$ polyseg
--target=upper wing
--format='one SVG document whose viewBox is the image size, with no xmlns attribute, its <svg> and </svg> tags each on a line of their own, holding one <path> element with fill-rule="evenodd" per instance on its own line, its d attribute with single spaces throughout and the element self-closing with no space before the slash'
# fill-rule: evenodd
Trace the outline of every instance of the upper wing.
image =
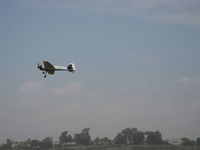
<svg viewBox="0 0 200 150">
<path fill-rule="evenodd" d="M 47 61 L 43 61 L 43 62 L 45 69 L 51 69 L 49 70 L 53 69 L 51 70 L 55 69 L 55 67 Z"/>
<path fill-rule="evenodd" d="M 44 66 L 46 71 L 50 74 L 54 74 L 55 70 L 55 67 L 47 61 L 43 61 Z"/>
</svg>

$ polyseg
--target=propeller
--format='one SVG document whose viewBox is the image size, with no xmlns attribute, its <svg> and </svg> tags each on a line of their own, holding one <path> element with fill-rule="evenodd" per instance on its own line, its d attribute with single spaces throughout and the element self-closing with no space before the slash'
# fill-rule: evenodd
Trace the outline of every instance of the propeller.
<svg viewBox="0 0 200 150">
<path fill-rule="evenodd" d="M 42 64 L 41 66 L 38 62 L 37 68 L 41 70 L 42 68 Z"/>
</svg>

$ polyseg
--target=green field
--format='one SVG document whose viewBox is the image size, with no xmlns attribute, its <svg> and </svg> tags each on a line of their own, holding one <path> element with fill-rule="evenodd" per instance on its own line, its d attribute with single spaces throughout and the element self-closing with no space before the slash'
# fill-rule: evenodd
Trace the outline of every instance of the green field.
<svg viewBox="0 0 200 150">
<path fill-rule="evenodd" d="M 200 150 L 200 147 L 192 146 L 181 146 L 165 145 L 160 146 L 154 145 L 123 145 L 116 146 L 110 145 L 97 145 L 93 146 L 68 146 L 61 148 L 57 148 L 47 149 L 50 150 Z M 28 149 L 31 150 L 37 150 L 35 149 Z M 36 149 L 39 150 L 44 150 L 42 149 Z"/>
<path fill-rule="evenodd" d="M 164 145 L 160 146 L 152 145 L 127 145 L 129 146 L 125 145 L 115 146 L 107 145 L 104 145 L 100 146 L 74 146 L 62 148 L 55 148 L 50 150 L 200 150 L 200 147 L 190 146 L 178 146 Z"/>
</svg>

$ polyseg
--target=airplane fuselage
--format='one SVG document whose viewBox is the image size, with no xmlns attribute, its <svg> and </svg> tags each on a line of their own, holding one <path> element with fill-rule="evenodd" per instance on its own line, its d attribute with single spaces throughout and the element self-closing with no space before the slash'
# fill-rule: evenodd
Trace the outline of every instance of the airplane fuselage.
<svg viewBox="0 0 200 150">
<path fill-rule="evenodd" d="M 41 66 L 40 70 L 47 71 L 54 71 L 52 70 L 57 71 L 69 71 L 68 68 L 69 67 L 61 66 L 55 66 L 54 64 L 54 68 L 45 68 L 43 64 L 42 67 Z"/>
</svg>

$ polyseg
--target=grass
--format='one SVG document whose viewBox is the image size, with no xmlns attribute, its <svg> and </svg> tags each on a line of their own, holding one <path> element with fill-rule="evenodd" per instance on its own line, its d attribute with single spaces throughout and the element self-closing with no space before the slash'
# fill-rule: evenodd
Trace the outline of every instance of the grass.
<svg viewBox="0 0 200 150">
<path fill-rule="evenodd" d="M 200 147 L 192 146 L 183 146 L 165 145 L 91 145 L 87 146 L 75 145 L 73 146 L 67 146 L 60 148 L 42 149 L 34 148 L 36 149 L 10 149 L 13 150 L 200 150 Z"/>
<path fill-rule="evenodd" d="M 154 145 L 93 145 L 89 146 L 67 146 L 63 148 L 59 148 L 51 149 L 52 150 L 200 150 L 200 147 L 192 146 L 182 146 L 166 145 L 160 145 L 162 146 Z"/>
</svg>

